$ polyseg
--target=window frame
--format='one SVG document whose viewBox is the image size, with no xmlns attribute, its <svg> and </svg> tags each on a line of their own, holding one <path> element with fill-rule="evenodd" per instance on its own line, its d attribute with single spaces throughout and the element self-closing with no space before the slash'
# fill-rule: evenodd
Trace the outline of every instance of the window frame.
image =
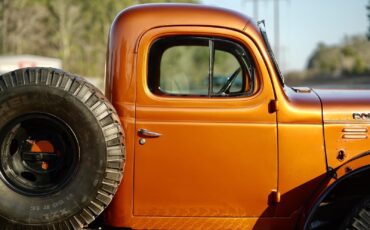
<svg viewBox="0 0 370 230">
<path fill-rule="evenodd" d="M 238 42 L 231 39 L 227 39 L 218 37 L 184 35 L 178 35 L 176 36 L 168 36 L 159 38 L 154 41 L 149 48 L 148 61 L 147 83 L 150 91 L 154 94 L 160 96 L 162 96 L 196 98 L 224 98 L 245 97 L 252 96 L 256 91 L 255 87 L 257 79 L 257 70 L 256 65 L 249 50 Z M 204 45 L 208 43 L 209 55 L 208 82 L 208 94 L 194 94 L 168 93 L 160 89 L 160 79 L 161 63 L 163 55 L 167 49 L 178 46 L 202 44 Z M 234 56 L 242 69 L 242 87 L 241 92 L 237 92 L 226 94 L 221 94 L 219 95 L 213 92 L 214 85 L 213 84 L 214 77 L 215 51 L 217 50 L 224 51 Z M 215 44 L 223 44 L 227 44 L 222 47 L 229 48 L 230 49 L 224 49 L 216 48 Z M 247 87 L 246 82 L 248 77 L 248 91 L 244 91 Z M 234 52 L 229 51 L 234 48 Z"/>
</svg>

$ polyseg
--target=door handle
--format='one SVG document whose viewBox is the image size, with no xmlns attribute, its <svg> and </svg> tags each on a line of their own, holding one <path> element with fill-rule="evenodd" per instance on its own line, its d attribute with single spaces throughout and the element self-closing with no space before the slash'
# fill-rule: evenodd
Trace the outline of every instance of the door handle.
<svg viewBox="0 0 370 230">
<path fill-rule="evenodd" d="M 161 135 L 160 133 L 152 132 L 145 129 L 139 129 L 138 131 L 138 135 L 142 137 L 155 138 L 160 137 Z"/>
</svg>

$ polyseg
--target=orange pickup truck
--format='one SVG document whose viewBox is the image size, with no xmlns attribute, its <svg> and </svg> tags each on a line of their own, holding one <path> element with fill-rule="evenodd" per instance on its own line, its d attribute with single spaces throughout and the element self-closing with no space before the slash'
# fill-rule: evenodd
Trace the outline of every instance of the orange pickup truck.
<svg viewBox="0 0 370 230">
<path fill-rule="evenodd" d="M 121 12 L 114 21 L 109 36 L 106 70 L 106 91 L 104 96 L 93 86 L 75 75 L 51 68 L 25 68 L 0 76 L 0 229 L 76 229 L 95 226 L 107 228 L 158 229 L 353 229 L 361 230 L 370 229 L 370 183 L 366 182 L 370 180 L 370 90 L 317 90 L 309 88 L 292 88 L 285 85 L 267 39 L 263 23 L 255 24 L 250 18 L 235 12 L 219 8 L 187 4 L 154 4 L 131 7 Z"/>
</svg>

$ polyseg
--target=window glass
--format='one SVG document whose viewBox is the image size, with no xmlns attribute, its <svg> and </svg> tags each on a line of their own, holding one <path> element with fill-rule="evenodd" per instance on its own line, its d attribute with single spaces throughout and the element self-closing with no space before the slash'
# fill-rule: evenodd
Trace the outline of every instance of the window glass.
<svg viewBox="0 0 370 230">
<path fill-rule="evenodd" d="M 248 53 L 238 44 L 232 41 L 215 38 L 197 37 L 170 37 L 157 40 L 151 47 L 149 57 L 148 80 L 150 90 L 155 94 L 177 96 L 197 96 L 220 97 L 250 95 L 253 91 L 255 78 L 254 75 L 255 71 L 253 62 Z"/>
<path fill-rule="evenodd" d="M 208 79 L 209 61 L 209 48 L 204 46 L 174 46 L 165 50 L 162 57 L 160 68 L 160 88 L 163 92 L 171 94 L 182 94 L 208 95 L 208 84 L 203 81 Z"/>
<path fill-rule="evenodd" d="M 228 52 L 223 51 L 219 50 L 215 50 L 215 59 L 213 79 L 213 93 L 216 93 L 220 91 L 223 85 L 224 86 L 225 85 L 229 77 L 236 71 L 240 68 L 240 65 L 238 61 L 235 56 Z M 231 93 L 233 93 L 242 92 L 243 86 L 242 76 L 242 72 L 240 71 L 237 76 L 229 91 Z"/>
</svg>

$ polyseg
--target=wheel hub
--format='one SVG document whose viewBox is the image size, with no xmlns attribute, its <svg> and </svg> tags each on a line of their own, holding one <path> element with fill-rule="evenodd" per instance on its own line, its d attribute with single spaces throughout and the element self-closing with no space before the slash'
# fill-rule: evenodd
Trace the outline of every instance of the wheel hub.
<svg viewBox="0 0 370 230">
<path fill-rule="evenodd" d="M 23 159 L 24 164 L 34 171 L 36 172 L 45 171 L 49 172 L 55 170 L 58 157 L 58 150 L 55 152 L 53 144 L 48 140 L 42 140 L 38 141 L 32 140 L 26 140 L 25 146 L 21 149 L 30 149 L 30 151 L 25 151 L 21 153 L 22 161 Z"/>
<path fill-rule="evenodd" d="M 57 192 L 70 180 L 77 167 L 79 159 L 79 151 L 77 139 L 69 126 L 65 123 L 53 116 L 46 114 L 29 114 L 18 118 L 10 122 L 1 130 L 0 137 L 3 141 L 0 143 L 1 151 L 1 157 L 0 172 L 2 180 L 17 192 L 29 195 L 43 195 Z"/>
</svg>

